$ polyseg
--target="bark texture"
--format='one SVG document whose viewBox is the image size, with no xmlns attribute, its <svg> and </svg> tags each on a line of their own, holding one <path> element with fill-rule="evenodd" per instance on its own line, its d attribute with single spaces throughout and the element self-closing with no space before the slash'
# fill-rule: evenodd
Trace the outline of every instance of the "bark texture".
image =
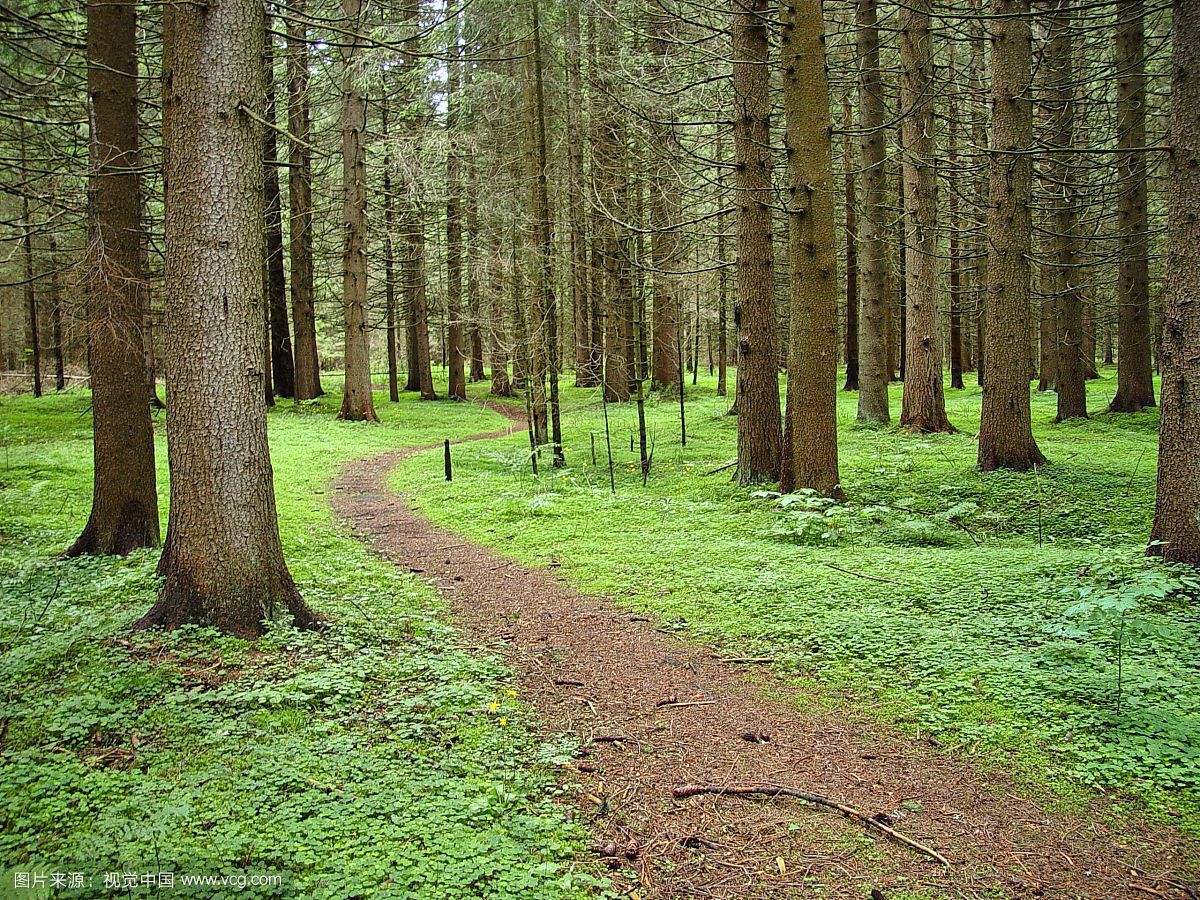
<svg viewBox="0 0 1200 900">
<path fill-rule="evenodd" d="M 1045 463 L 1031 431 L 1029 339 L 1032 231 L 1031 210 L 1033 123 L 1031 93 L 1032 65 L 1030 9 L 1028 0 L 991 0 L 993 108 L 989 167 L 990 201 L 988 227 L 988 270 L 986 344 L 988 371 L 983 395 L 978 454 L 979 468 L 985 472 L 1001 468 L 1023 471 Z"/>
<path fill-rule="evenodd" d="M 187 623 L 206 623 L 232 634 L 251 637 L 262 633 L 263 621 L 284 613 L 301 628 L 318 624 L 300 597 L 285 564 L 278 529 L 264 406 L 263 300 L 260 281 L 263 249 L 262 127 L 251 114 L 264 91 L 261 58 L 263 7 L 254 0 L 227 0 L 207 7 L 179 4 L 164 8 L 165 265 L 167 345 L 166 370 L 170 399 L 166 416 L 171 477 L 169 532 L 158 570 L 164 579 L 159 600 L 139 625 L 171 627 Z M 226 240 L 211 240 L 219 232 Z"/>
<path fill-rule="evenodd" d="M 736 160 L 735 195 L 738 229 L 737 277 L 738 289 L 735 325 L 738 329 L 738 371 L 736 401 L 738 420 L 737 478 L 742 485 L 776 480 L 780 471 L 782 435 L 781 431 L 774 293 L 774 264 L 771 225 L 773 199 L 770 142 L 769 49 L 767 26 L 771 9 L 767 0 L 732 0 L 732 66 L 734 146 Z"/>
<path fill-rule="evenodd" d="M 1170 178 L 1168 189 L 1168 225 L 1162 354 L 1162 405 L 1159 432 L 1158 484 L 1150 552 L 1174 561 L 1200 565 L 1200 5 L 1193 0 L 1176 0 L 1173 5 L 1174 34 L 1173 38 Z"/>
<path fill-rule="evenodd" d="M 292 14 L 287 18 L 289 126 L 289 223 L 290 293 L 294 331 L 294 396 L 297 401 L 309 400 L 322 395 L 314 309 L 312 184 L 312 157 L 310 144 L 309 55 L 306 28 L 303 19 L 306 0 L 292 0 Z"/>
<path fill-rule="evenodd" d="M 826 74 L 821 0 L 785 0 L 782 7 L 781 60 L 788 168 L 787 198 L 791 273 L 791 300 L 788 378 L 787 433 L 780 477 L 781 492 L 807 488 L 825 496 L 840 496 L 836 415 L 838 347 L 837 326 L 838 303 L 831 137 L 830 101 Z"/>
<path fill-rule="evenodd" d="M 859 157 L 863 195 L 862 212 L 858 219 L 858 263 L 860 272 L 859 363 L 858 421 L 884 425 L 890 422 L 888 387 L 894 369 L 889 361 L 890 327 L 888 282 L 890 265 L 888 257 L 889 243 L 887 232 L 890 216 L 887 192 L 886 151 L 884 124 L 886 116 L 884 90 L 880 67 L 879 38 L 876 0 L 856 0 L 856 47 L 860 63 L 859 86 Z"/>
<path fill-rule="evenodd" d="M 1155 405 L 1151 345 L 1148 258 L 1149 244 L 1147 202 L 1145 136 L 1146 110 L 1144 24 L 1144 0 L 1119 0 L 1116 4 L 1117 25 L 1115 38 L 1117 162 L 1119 195 L 1117 207 L 1118 267 L 1116 298 L 1118 311 L 1117 390 L 1109 408 L 1112 412 L 1136 412 Z"/>
<path fill-rule="evenodd" d="M 135 549 L 156 546 L 160 539 L 152 422 L 145 389 L 141 257 L 141 195 L 137 109 L 137 12 L 134 0 L 115 2 L 92 0 L 87 5 L 87 74 L 93 126 L 89 151 L 88 211 L 89 245 L 87 324 L 92 397 L 94 470 L 92 509 L 84 530 L 64 555 L 101 554 L 125 555 Z"/>
<path fill-rule="evenodd" d="M 351 33 L 345 38 L 341 52 L 343 68 L 341 124 L 342 178 L 344 242 L 343 265 L 344 357 L 345 383 L 339 418 L 351 421 L 378 421 L 373 404 L 370 364 L 370 347 L 367 311 L 366 198 L 365 147 L 366 117 L 366 99 L 360 86 L 362 54 L 361 20 L 362 0 L 342 0 L 343 23 Z"/>
<path fill-rule="evenodd" d="M 933 49 L 929 0 L 916 0 L 902 12 L 900 101 L 905 114 L 903 122 L 903 169 L 905 252 L 904 390 L 900 424 L 910 430 L 927 433 L 955 431 L 946 416 L 943 383 L 942 345 L 937 298 L 939 271 L 935 123 L 933 110 L 936 87 L 933 77 Z"/>
</svg>

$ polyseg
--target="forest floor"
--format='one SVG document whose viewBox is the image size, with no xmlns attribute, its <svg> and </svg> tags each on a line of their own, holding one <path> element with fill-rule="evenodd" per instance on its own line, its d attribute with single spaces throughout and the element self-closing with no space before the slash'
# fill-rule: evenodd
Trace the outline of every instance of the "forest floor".
<svg viewBox="0 0 1200 900">
<path fill-rule="evenodd" d="M 562 790 L 555 775 L 571 748 L 538 739 L 505 669 L 496 658 L 463 646 L 441 599 L 424 582 L 376 558 L 333 520 L 326 487 L 340 465 L 356 457 L 505 426 L 502 417 L 474 405 L 379 402 L 380 427 L 337 422 L 338 393 L 299 408 L 283 402 L 268 415 L 281 533 L 289 566 L 307 600 L 331 619 L 333 627 L 321 636 L 279 627 L 253 645 L 197 627 L 167 633 L 130 631 L 129 626 L 155 602 L 157 551 L 138 552 L 125 559 L 57 560 L 87 519 L 92 465 L 89 396 L 80 392 L 42 397 L 0 397 L 0 896 L 50 896 L 50 889 L 19 889 L 16 878 L 79 872 L 86 886 L 65 896 L 156 895 L 143 876 L 171 873 L 180 894 L 209 897 L 405 897 L 584 898 L 608 885 L 586 849 L 587 835 L 554 799 Z M 157 415 L 160 511 L 167 514 L 166 452 Z M 106 888 L 108 873 L 136 880 L 132 890 Z M 183 877 L 229 878 L 184 890 Z"/>
<path fill-rule="evenodd" d="M 611 493 L 611 485 L 558 480 L 513 511 L 509 485 L 520 479 L 524 434 L 511 437 L 515 457 L 482 445 L 459 448 L 456 481 L 434 488 L 429 462 L 400 474 L 406 484 L 435 497 L 436 517 L 467 533 L 486 532 L 492 545 L 513 549 L 496 535 L 497 514 L 518 513 L 519 548 L 544 538 L 549 571 L 531 569 L 432 526 L 387 490 L 385 474 L 411 452 L 386 454 L 348 467 L 337 485 L 336 507 L 390 559 L 434 581 L 470 632 L 504 654 L 550 731 L 574 733 L 581 742 L 579 804 L 597 836 L 593 846 L 617 872 L 618 881 L 652 896 L 867 896 L 873 888 L 887 896 L 1187 896 L 1194 842 L 1114 803 L 1075 790 L 1068 805 L 1044 778 L 1016 777 L 993 757 L 947 750 L 929 733 L 904 732 L 820 684 L 754 674 L 755 664 L 774 662 L 774 657 L 733 658 L 671 635 L 654 606 L 578 594 L 567 561 L 599 542 L 612 542 L 633 582 L 660 595 L 701 574 L 680 565 L 669 537 L 643 532 L 635 515 L 611 533 L 589 505 L 552 511 L 563 493 Z M 828 810 L 797 809 L 793 800 L 768 796 L 751 803 L 728 796 L 676 797 L 676 790 L 689 783 L 713 786 L 782 785 L 835 798 L 907 833 L 951 859 L 945 869 L 912 847 L 874 839 L 854 822 L 830 824 Z M 632 542 L 648 542 L 654 556 L 676 564 L 669 580 L 659 571 L 637 571 L 642 559 Z M 566 425 L 576 427 L 574 445 L 589 447 L 577 410 Z M 672 406 L 663 402 L 651 418 L 661 428 Z M 979 544 L 962 517 L 951 524 Z M 465 520 L 459 498 L 466 493 L 471 513 Z M 919 545 L 942 546 L 924 531 Z M 592 497 L 602 505 L 621 504 L 615 497 Z M 1017 775 L 1033 775 L 1034 755 Z M 727 523 L 710 516 L 709 531 Z"/>
<path fill-rule="evenodd" d="M 1053 465 L 1035 475 L 978 475 L 973 469 L 979 390 L 948 391 L 951 417 L 964 433 L 930 438 L 853 426 L 853 394 L 841 398 L 844 505 L 739 488 L 728 478 L 736 425 L 706 378 L 688 389 L 688 447 L 678 445 L 678 403 L 663 397 L 647 404 L 655 464 L 644 488 L 630 443 L 633 405 L 610 406 L 615 492 L 610 489 L 602 411 L 591 392 L 565 389 L 568 469 L 530 475 L 527 438 L 482 405 L 377 401 L 382 427 L 335 422 L 338 395 L 269 415 L 284 551 L 306 597 L 336 623 L 325 637 L 278 629 L 253 646 L 197 628 L 166 635 L 127 631 L 154 599 L 154 552 L 119 560 L 55 560 L 86 519 L 91 472 L 87 395 L 0 400 L 0 865 L 14 871 L 283 872 L 282 896 L 577 897 L 616 890 L 629 896 L 968 897 L 1025 896 L 1194 896 L 1200 827 L 1200 621 L 1192 576 L 1141 557 L 1153 499 L 1156 415 L 1108 416 L 1054 427 L 1050 397 L 1035 396 L 1035 430 Z M 672 796 L 685 781 L 725 785 L 753 780 L 829 794 L 947 856 L 950 868 L 830 810 L 778 797 Z M 331 498 L 366 532 L 384 531 L 382 561 L 332 521 Z M 454 446 L 454 481 L 443 481 L 441 452 L 413 450 L 474 435 L 492 437 Z M 1107 379 L 1089 386 L 1093 410 L 1112 392 Z M 160 491 L 166 509 L 165 449 L 159 441 Z"/>
</svg>

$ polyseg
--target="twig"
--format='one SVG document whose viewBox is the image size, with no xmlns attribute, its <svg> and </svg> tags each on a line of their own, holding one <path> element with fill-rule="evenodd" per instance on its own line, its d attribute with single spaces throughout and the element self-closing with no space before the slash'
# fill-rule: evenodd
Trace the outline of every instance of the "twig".
<svg viewBox="0 0 1200 900">
<path fill-rule="evenodd" d="M 867 574 L 843 568 L 834 564 L 826 562 L 824 565 L 837 571 L 865 579 L 871 580 L 902 587 L 908 586 L 895 580 Z"/>
<path fill-rule="evenodd" d="M 667 708 L 673 708 L 694 707 L 712 705 L 716 704 L 718 700 L 705 700 L 703 701 L 661 701 L 656 704 L 656 708 L 662 709 Z"/>
<path fill-rule="evenodd" d="M 735 467 L 738 461 L 736 459 L 730 462 L 713 469 L 709 470 L 704 473 L 706 475 L 713 475 L 729 469 Z"/>
<path fill-rule="evenodd" d="M 872 817 L 852 807 L 822 795 L 774 784 L 730 785 L 687 784 L 674 788 L 673 795 L 679 799 L 705 794 L 725 795 L 742 797 L 754 795 L 781 796 L 791 797 L 836 810 L 845 816 L 857 820 L 869 828 L 873 828 L 949 868 L 950 862 L 937 851 L 900 833 Z"/>
</svg>

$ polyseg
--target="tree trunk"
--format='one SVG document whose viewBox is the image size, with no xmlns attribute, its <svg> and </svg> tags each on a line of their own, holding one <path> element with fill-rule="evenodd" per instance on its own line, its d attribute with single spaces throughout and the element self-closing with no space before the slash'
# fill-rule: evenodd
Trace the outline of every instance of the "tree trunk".
<svg viewBox="0 0 1200 900">
<path fill-rule="evenodd" d="M 145 391 L 141 251 L 141 197 L 137 97 L 137 7 L 135 1 L 90 0 L 87 6 L 87 77 L 92 106 L 92 137 L 89 147 L 89 247 L 95 256 L 84 269 L 91 274 L 87 288 L 87 317 L 93 425 L 93 502 L 87 525 L 65 555 L 100 554 L 124 555 L 138 548 L 157 546 L 160 538 L 152 421 Z"/>
<path fill-rule="evenodd" d="M 830 101 L 826 75 L 821 0 L 786 0 L 782 8 L 781 61 L 789 183 L 786 192 L 788 211 L 791 296 L 786 431 L 779 486 L 785 494 L 803 488 L 827 496 L 841 496 L 837 446 L 837 260 L 834 217 Z M 848 210 L 853 208 L 852 186 L 848 195 Z M 847 181 L 852 185 L 852 173 L 847 168 Z"/>
<path fill-rule="evenodd" d="M 569 0 L 565 5 L 567 92 L 569 237 L 571 266 L 570 277 L 574 330 L 575 386 L 592 388 L 598 384 L 598 376 L 592 363 L 591 322 L 593 301 L 590 292 L 587 225 L 584 198 L 584 168 L 582 111 L 584 102 L 582 82 L 580 0 Z"/>
<path fill-rule="evenodd" d="M 725 187 L 725 160 L 723 136 L 722 132 L 718 131 L 714 153 L 717 167 L 714 179 L 717 193 L 716 204 L 719 212 L 716 218 L 716 251 L 718 307 L 717 343 L 718 366 L 716 396 L 727 396 L 727 387 L 729 359 L 728 348 L 728 268 L 726 264 L 726 218 L 723 212 L 727 203 L 727 193 Z"/>
<path fill-rule="evenodd" d="M 289 102 L 289 225 L 290 293 L 294 331 L 294 396 L 297 401 L 309 400 L 322 395 L 314 309 L 312 181 L 312 153 L 310 145 L 309 54 L 304 16 L 306 0 L 292 0 L 291 14 L 287 18 Z"/>
<path fill-rule="evenodd" d="M 461 64 L 459 47 L 460 13 L 458 5 L 452 1 L 447 5 L 446 16 L 450 34 L 447 51 L 446 132 L 447 143 L 445 228 L 446 246 L 446 306 L 448 322 L 447 344 L 448 376 L 448 398 L 457 401 L 466 401 L 465 358 L 463 351 L 462 294 L 462 247 L 460 151 L 457 145 L 460 96 Z"/>
<path fill-rule="evenodd" d="M 261 57 L 264 7 L 254 0 L 229 0 L 206 7 L 181 4 L 164 8 L 164 237 L 170 249 L 165 266 L 168 341 L 167 374 L 170 402 L 166 413 L 171 483 L 168 536 L 158 570 L 164 580 L 158 602 L 138 625 L 172 627 L 187 623 L 211 625 L 230 634 L 251 637 L 262 634 L 264 621 L 284 612 L 297 626 L 312 627 L 319 621 L 301 600 L 284 561 L 278 528 L 263 395 L 265 360 L 260 339 L 264 318 L 261 275 L 263 253 L 262 128 L 250 114 L 264 90 Z M 227 241 L 212 241 L 213 234 L 227 235 Z"/>
<path fill-rule="evenodd" d="M 1168 216 L 1163 325 L 1160 439 L 1156 504 L 1150 552 L 1171 561 L 1200 565 L 1200 402 L 1200 292 L 1200 136 L 1200 22 L 1200 8 L 1189 0 L 1175 0 L 1173 7 L 1173 45 Z"/>
<path fill-rule="evenodd" d="M 370 362 L 370 345 L 366 304 L 367 298 L 365 130 L 366 126 L 366 99 L 360 86 L 362 75 L 361 0 L 342 0 L 343 25 L 350 33 L 343 41 L 341 52 L 343 71 L 341 104 L 342 176 L 344 242 L 343 265 L 344 355 L 345 380 L 342 402 L 338 417 L 350 421 L 378 421 L 373 404 Z"/>
<path fill-rule="evenodd" d="M 986 472 L 1001 468 L 1024 471 L 1046 462 L 1032 435 L 1029 381 L 1028 337 L 1030 328 L 1032 164 L 1033 122 L 1031 98 L 1032 60 L 1029 0 L 991 0 L 993 110 L 989 165 L 990 200 L 988 228 L 988 271 L 986 345 L 988 373 L 983 395 L 978 456 L 979 467 Z"/>
<path fill-rule="evenodd" d="M 536 313 L 531 327 L 537 329 L 539 339 L 534 344 L 541 351 L 535 355 L 533 410 L 535 422 L 542 419 L 541 434 L 537 435 L 539 444 L 545 441 L 546 396 L 540 393 L 544 385 L 542 371 L 546 370 L 549 382 L 549 421 L 554 467 L 564 466 L 559 402 L 558 370 L 559 366 L 557 301 L 553 281 L 554 238 L 547 177 L 549 164 L 547 147 L 539 6 L 539 0 L 531 0 L 532 31 L 526 59 L 530 97 L 531 185 L 532 228 L 538 251 L 538 259 L 534 269 L 533 309 Z"/>
<path fill-rule="evenodd" d="M 385 84 L 381 104 L 381 134 L 384 144 L 384 153 L 382 166 L 384 227 L 383 232 L 386 345 L 388 372 L 389 402 L 399 402 L 396 299 L 395 292 L 395 266 L 393 236 L 395 225 L 395 201 L 392 184 L 392 161 L 389 122 L 389 110 L 388 89 Z"/>
<path fill-rule="evenodd" d="M 904 10 L 901 38 L 901 105 L 906 114 L 903 123 L 903 176 L 905 200 L 906 303 L 904 392 L 900 425 L 921 433 L 955 431 L 946 416 L 942 372 L 942 349 L 937 300 L 939 258 L 935 126 L 932 99 L 935 93 L 929 0 L 916 0 Z"/>
<path fill-rule="evenodd" d="M 1148 231 L 1145 137 L 1146 102 L 1143 0 L 1117 0 L 1116 57 L 1114 64 L 1117 78 L 1116 101 L 1118 219 L 1118 276 L 1116 286 L 1116 299 L 1118 311 L 1117 390 L 1108 409 L 1113 412 L 1136 412 L 1155 405 L 1151 349 L 1148 261 L 1149 238 Z"/>
<path fill-rule="evenodd" d="M 955 93 L 950 93 L 948 114 L 948 164 L 949 192 L 948 215 L 949 317 L 949 331 L 948 335 L 951 389 L 963 389 L 964 355 L 964 344 L 962 324 L 962 298 L 963 292 L 962 277 L 960 193 L 957 181 L 959 169 L 958 140 L 958 107 Z M 953 84 L 957 76 L 957 45 L 951 41 L 949 78 Z"/>
<path fill-rule="evenodd" d="M 263 58 L 265 93 L 264 118 L 268 125 L 264 130 L 264 155 L 263 164 L 265 240 L 268 309 L 270 320 L 272 381 L 274 394 L 291 399 L 295 392 L 295 374 L 292 345 L 288 319 L 288 297 L 285 279 L 281 195 L 278 168 L 278 143 L 274 127 L 277 123 L 277 106 L 274 76 L 273 38 L 268 3 L 263 46 Z"/>
<path fill-rule="evenodd" d="M 1087 416 L 1086 398 L 1083 312 L 1085 303 L 1083 283 L 1086 273 L 1079 263 L 1079 212 L 1081 199 L 1070 151 L 1075 148 L 1075 76 L 1070 0 L 1052 0 L 1048 21 L 1050 41 L 1045 58 L 1050 74 L 1052 98 L 1050 146 L 1059 151 L 1051 154 L 1049 163 L 1053 217 L 1054 274 L 1057 363 L 1056 381 L 1057 399 L 1057 421 Z"/>
<path fill-rule="evenodd" d="M 63 338 L 63 300 L 58 262 L 59 256 L 56 236 L 52 231 L 48 239 L 48 248 L 50 260 L 50 269 L 49 273 L 50 285 L 49 310 L 51 325 L 52 352 L 55 372 L 55 391 L 60 392 L 65 389 L 65 368 Z"/>
<path fill-rule="evenodd" d="M 21 191 L 22 211 L 22 243 L 24 270 L 24 288 L 27 322 L 27 332 L 30 354 L 32 393 L 35 398 L 42 397 L 42 383 L 38 303 L 35 289 L 32 234 L 33 230 L 29 198 L 27 188 L 23 186 Z M 26 141 L 23 126 L 19 140 L 21 148 L 21 165 L 23 172 L 27 167 L 25 156 Z"/>
<path fill-rule="evenodd" d="M 736 161 L 735 200 L 738 210 L 738 305 L 734 320 L 738 330 L 738 370 L 736 403 L 738 417 L 737 478 L 744 485 L 777 480 L 780 470 L 782 436 L 781 432 L 774 292 L 774 269 L 771 223 L 773 198 L 771 174 L 768 17 L 771 5 L 765 0 L 732 0 L 732 69 L 734 140 Z"/>
<path fill-rule="evenodd" d="M 844 194 L 845 198 L 846 310 L 844 341 L 844 353 L 846 372 L 845 391 L 856 391 L 859 387 L 859 309 L 857 243 L 857 212 L 856 179 L 852 137 L 853 119 L 849 94 L 843 96 L 843 126 L 845 130 L 843 142 Z"/>
<path fill-rule="evenodd" d="M 859 322 L 859 383 L 858 420 L 865 423 L 886 424 L 890 422 L 888 386 L 894 369 L 889 360 L 890 333 L 889 296 L 888 221 L 891 217 L 887 195 L 886 151 L 884 125 L 886 113 L 880 62 L 876 0 L 856 0 L 856 47 L 861 66 L 859 78 L 859 156 L 863 189 L 863 214 L 858 220 L 859 265 L 861 274 L 861 316 Z"/>
</svg>

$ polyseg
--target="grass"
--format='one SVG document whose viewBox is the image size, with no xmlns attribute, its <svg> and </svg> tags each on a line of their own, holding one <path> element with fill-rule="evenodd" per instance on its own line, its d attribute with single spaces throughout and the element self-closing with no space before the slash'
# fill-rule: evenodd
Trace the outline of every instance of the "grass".
<svg viewBox="0 0 1200 900">
<path fill-rule="evenodd" d="M 255 896 L 582 897 L 603 885 L 579 859 L 586 837 L 557 804 L 554 770 L 572 748 L 539 742 L 498 660 L 461 649 L 440 600 L 424 583 L 374 558 L 333 523 L 326 496 L 328 481 L 343 461 L 388 449 L 497 428 L 501 418 L 477 406 L 377 400 L 382 426 L 339 424 L 337 394 L 298 409 L 282 404 L 269 417 L 282 537 L 292 572 L 308 601 L 336 622 L 326 636 L 276 629 L 255 645 L 193 627 L 168 634 L 128 632 L 128 625 L 153 604 L 155 552 L 114 559 L 55 560 L 84 524 L 90 500 L 91 454 L 87 395 L 71 395 L 0 399 L 0 831 L 1 895 L 14 887 L 17 873 L 83 873 L 88 879 L 81 896 L 109 896 L 104 873 L 174 872 L 178 888 L 184 875 L 231 876 L 229 883 L 190 889 L 199 896 L 233 896 L 250 877 L 278 873 L 281 884 L 251 886 Z M 160 421 L 157 454 L 164 521 L 167 479 Z"/>
<path fill-rule="evenodd" d="M 855 425 L 856 395 L 842 393 L 839 400 L 841 475 L 849 500 L 841 506 L 738 487 L 726 471 L 710 474 L 735 456 L 736 423 L 710 377 L 689 388 L 687 448 L 680 446 L 677 402 L 652 400 L 646 409 L 654 448 L 652 474 L 643 489 L 630 439 L 637 423 L 634 405 L 609 405 L 616 489 L 610 492 L 602 410 L 593 391 L 564 390 L 567 469 L 531 477 L 525 436 L 456 448 L 454 482 L 439 480 L 440 458 L 426 453 L 401 464 L 393 479 L 433 519 L 530 565 L 559 564 L 558 572 L 583 589 L 606 594 L 697 638 L 739 654 L 772 656 L 780 673 L 817 685 L 824 703 L 849 702 L 909 731 L 926 733 L 1009 770 L 1066 802 L 1084 800 L 1095 790 L 1112 792 L 1142 815 L 1170 816 L 1194 834 L 1200 829 L 1200 586 L 1193 574 L 1143 557 L 1154 501 L 1157 414 L 1112 415 L 1102 412 L 1115 387 L 1113 374 L 1088 384 L 1093 419 L 1053 425 L 1054 395 L 1034 395 L 1034 433 L 1052 464 L 1038 473 L 981 475 L 974 466 L 981 394 L 969 375 L 967 390 L 947 391 L 949 415 L 959 434 L 926 436 Z M 899 413 L 900 385 L 892 393 L 893 417 Z"/>
</svg>

